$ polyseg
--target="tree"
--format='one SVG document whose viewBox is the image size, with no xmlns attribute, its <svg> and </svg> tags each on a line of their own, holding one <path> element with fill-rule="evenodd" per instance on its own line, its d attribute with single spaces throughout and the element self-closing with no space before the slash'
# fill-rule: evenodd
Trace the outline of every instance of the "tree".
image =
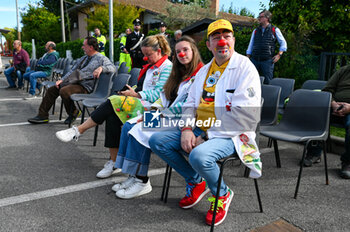
<svg viewBox="0 0 350 232">
<path fill-rule="evenodd" d="M 60 0 L 40 0 L 39 4 L 44 7 L 50 12 L 56 15 L 56 16 L 60 16 L 61 15 L 60 10 Z M 73 5 L 82 3 L 86 0 L 64 0 L 64 2 L 67 2 L 63 4 L 68 4 L 67 8 L 69 5 Z"/>
<path fill-rule="evenodd" d="M 199 5 L 203 8 L 205 8 L 210 7 L 211 1 L 209 0 L 169 0 L 170 2 L 175 3 L 179 3 L 187 5 L 195 4 Z"/>
<path fill-rule="evenodd" d="M 135 7 L 130 5 L 126 5 L 114 3 L 113 8 L 113 18 L 114 34 L 119 34 L 125 31 L 126 28 L 133 28 L 133 23 L 132 25 L 133 20 L 139 17 L 140 13 L 144 11 L 143 9 L 138 9 Z M 96 5 L 94 13 L 89 13 L 89 17 L 86 19 L 88 24 L 87 30 L 92 31 L 97 27 L 99 28 L 102 34 L 107 35 L 109 31 L 109 9 L 108 5 L 100 6 Z"/>
<path fill-rule="evenodd" d="M 231 2 L 230 6 L 226 11 L 224 6 L 223 5 L 221 11 L 224 12 L 225 12 L 238 15 L 251 17 L 255 18 L 255 17 L 254 13 L 245 7 L 241 8 L 241 9 L 237 7 L 233 7 L 233 2 Z"/>
<path fill-rule="evenodd" d="M 18 39 L 17 34 L 17 29 L 5 27 L 4 29 L 7 30 L 11 31 L 7 33 L 4 33 L 2 34 L 5 38 L 6 39 L 9 50 L 12 51 L 13 49 L 13 44 L 14 40 Z"/>
<path fill-rule="evenodd" d="M 23 27 L 22 28 L 22 40 L 30 42 L 32 38 L 36 40 L 37 44 L 43 44 L 48 41 L 61 42 L 61 33 L 59 17 L 50 12 L 43 7 L 36 7 L 28 3 L 28 8 L 27 12 L 21 14 Z"/>
<path fill-rule="evenodd" d="M 350 15 L 350 2 L 347 0 L 315 0 L 311 1 L 307 0 L 270 0 L 270 10 L 273 14 L 273 22 L 285 30 L 295 33 L 298 39 L 318 54 L 323 51 L 334 52 L 348 52 L 350 49 L 350 40 L 349 36 L 350 32 L 350 27 L 349 23 Z"/>
<path fill-rule="evenodd" d="M 215 19 L 215 13 L 209 8 L 202 8 L 202 6 L 198 3 L 194 2 L 194 3 L 182 5 L 176 5 L 169 3 L 168 4 L 165 8 L 167 12 L 167 15 L 159 15 L 158 17 L 167 24 L 168 27 L 173 29 L 185 27 L 195 22 L 205 18 L 210 18 Z"/>
</svg>

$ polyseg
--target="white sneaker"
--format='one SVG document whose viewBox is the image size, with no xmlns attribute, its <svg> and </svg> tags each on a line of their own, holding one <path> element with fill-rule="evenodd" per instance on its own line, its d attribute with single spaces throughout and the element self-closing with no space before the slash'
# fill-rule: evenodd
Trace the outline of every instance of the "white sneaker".
<svg viewBox="0 0 350 232">
<path fill-rule="evenodd" d="M 38 97 L 34 94 L 35 95 L 29 94 L 25 97 L 24 96 L 24 100 L 28 100 L 37 98 Z"/>
<path fill-rule="evenodd" d="M 121 189 L 127 188 L 129 186 L 135 181 L 135 177 L 133 176 L 129 176 L 126 180 L 120 183 L 118 183 L 112 186 L 112 190 L 115 192 L 116 192 Z"/>
<path fill-rule="evenodd" d="M 56 132 L 56 137 L 63 142 L 68 142 L 73 140 L 78 141 L 78 139 L 80 136 L 81 135 L 77 127 L 76 126 L 72 126 L 74 127 L 67 129 Z"/>
<path fill-rule="evenodd" d="M 116 192 L 116 196 L 123 199 L 129 199 L 146 194 L 152 191 L 152 187 L 149 179 L 147 183 L 143 183 L 141 179 L 135 178 L 134 182 L 129 186 L 127 188 L 121 189 Z"/>
<path fill-rule="evenodd" d="M 105 178 L 109 177 L 113 174 L 115 162 L 114 162 L 111 160 L 110 160 L 105 164 L 103 169 L 97 173 L 96 177 L 99 178 Z"/>
</svg>

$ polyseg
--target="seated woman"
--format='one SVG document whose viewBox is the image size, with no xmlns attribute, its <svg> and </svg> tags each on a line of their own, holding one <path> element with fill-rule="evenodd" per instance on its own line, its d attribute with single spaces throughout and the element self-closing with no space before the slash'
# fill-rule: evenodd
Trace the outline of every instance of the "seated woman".
<svg viewBox="0 0 350 232">
<path fill-rule="evenodd" d="M 145 131 L 142 127 L 141 118 L 137 124 L 131 122 L 136 120 L 131 120 L 125 123 L 122 129 L 119 150 L 115 166 L 117 168 L 121 168 L 123 173 L 129 174 L 129 178 L 123 182 L 113 185 L 112 190 L 116 192 L 116 196 L 124 199 L 128 199 L 149 193 L 152 189 L 149 178 L 147 175 L 148 171 L 151 152 L 148 144 L 148 140 L 155 131 Z M 186 99 L 191 85 L 197 72 L 203 65 L 201 61 L 199 53 L 194 41 L 189 36 L 184 36 L 178 40 L 175 46 L 176 55 L 174 61 L 174 65 L 169 78 L 164 86 L 164 90 L 161 94 L 161 98 L 152 105 L 165 110 L 161 111 L 165 117 L 173 117 L 182 113 L 182 106 Z"/>
<path fill-rule="evenodd" d="M 145 38 L 141 43 L 141 49 L 144 55 L 144 59 L 148 61 L 148 64 L 144 66 L 140 73 L 137 86 L 135 90 L 128 86 L 128 90 L 120 92 L 122 95 L 135 97 L 140 99 L 144 104 L 148 105 L 158 99 L 163 88 L 170 74 L 172 66 L 172 62 L 168 60 L 171 50 L 166 39 L 160 35 L 153 35 Z M 103 169 L 95 175 L 99 178 L 106 178 L 121 170 L 114 170 L 114 166 L 118 152 L 119 142 L 122 123 L 115 111 L 116 107 L 114 106 L 117 96 L 111 96 L 108 100 L 100 105 L 96 110 L 92 112 L 90 117 L 82 124 L 78 126 L 56 132 L 56 137 L 63 142 L 68 142 L 74 139 L 76 140 L 87 130 L 106 121 L 105 138 L 105 147 L 109 148 L 110 160 L 105 164 Z"/>
</svg>

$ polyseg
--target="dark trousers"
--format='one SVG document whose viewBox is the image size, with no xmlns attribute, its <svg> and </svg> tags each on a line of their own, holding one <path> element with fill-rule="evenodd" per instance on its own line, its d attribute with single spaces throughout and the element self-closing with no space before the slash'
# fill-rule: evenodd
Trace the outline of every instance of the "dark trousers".
<svg viewBox="0 0 350 232">
<path fill-rule="evenodd" d="M 107 101 L 101 104 L 97 109 L 92 112 L 90 117 L 94 122 L 98 124 L 102 124 L 105 120 L 106 121 L 105 128 L 105 142 L 104 146 L 108 148 L 118 148 L 120 139 L 122 125 L 123 125 L 119 118 L 114 111 L 111 103 L 109 99 Z"/>
<path fill-rule="evenodd" d="M 269 84 L 270 80 L 274 79 L 273 78 L 274 64 L 272 60 L 273 59 L 269 59 L 264 61 L 258 61 L 252 58 L 251 59 L 252 63 L 253 63 L 258 71 L 260 76 L 264 76 L 265 77 L 264 82 L 264 84 Z"/>
<path fill-rule="evenodd" d="M 54 104 L 59 95 L 61 97 L 66 111 L 69 115 L 73 115 L 77 110 L 75 106 L 73 101 L 69 98 L 72 94 L 83 93 L 85 94 L 88 93 L 86 89 L 80 85 L 68 85 L 59 89 L 55 86 L 50 87 L 47 91 L 43 99 L 39 108 L 39 113 L 38 115 L 43 118 L 48 118 L 50 109 Z"/>
<path fill-rule="evenodd" d="M 342 155 L 341 153 L 341 161 L 346 163 L 350 163 L 350 114 L 349 114 L 344 117 L 340 117 L 332 115 L 331 116 L 331 123 L 335 123 L 339 125 L 342 125 L 345 129 L 346 134 L 345 135 L 345 151 Z M 308 154 L 316 156 L 320 156 L 322 151 L 322 149 L 321 145 L 317 142 L 315 143 L 313 143 L 308 146 Z"/>
</svg>

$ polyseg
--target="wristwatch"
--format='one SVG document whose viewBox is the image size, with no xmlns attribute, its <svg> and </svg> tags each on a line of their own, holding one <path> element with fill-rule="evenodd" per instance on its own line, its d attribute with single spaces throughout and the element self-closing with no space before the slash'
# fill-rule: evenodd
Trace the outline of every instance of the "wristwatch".
<svg viewBox="0 0 350 232">
<path fill-rule="evenodd" d="M 205 141 L 207 141 L 209 139 L 206 132 L 204 131 L 203 131 L 200 136 L 201 136 L 201 138 Z"/>
</svg>

